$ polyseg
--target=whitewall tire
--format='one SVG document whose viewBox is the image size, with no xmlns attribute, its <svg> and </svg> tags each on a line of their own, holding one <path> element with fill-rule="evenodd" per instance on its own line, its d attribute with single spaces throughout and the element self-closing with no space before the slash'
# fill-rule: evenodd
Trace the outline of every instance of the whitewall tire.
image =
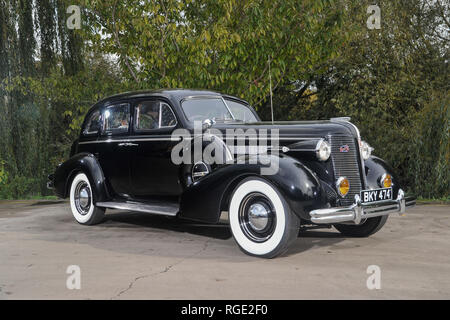
<svg viewBox="0 0 450 320">
<path fill-rule="evenodd" d="M 78 173 L 72 181 L 70 191 L 70 204 L 72 213 L 76 221 L 81 224 L 87 225 L 91 225 L 96 224 L 102 221 L 104 217 L 105 208 L 100 208 L 95 206 L 93 200 L 93 194 L 91 186 L 88 177 L 83 173 Z"/>
<path fill-rule="evenodd" d="M 300 224 L 300 220 L 290 209 L 284 198 L 281 194 L 274 186 L 264 179 L 257 177 L 252 177 L 243 180 L 236 188 L 233 193 L 230 201 L 229 210 L 229 221 L 232 233 L 234 238 L 241 250 L 250 255 L 266 258 L 272 258 L 285 252 L 293 241 L 297 238 Z"/>
</svg>

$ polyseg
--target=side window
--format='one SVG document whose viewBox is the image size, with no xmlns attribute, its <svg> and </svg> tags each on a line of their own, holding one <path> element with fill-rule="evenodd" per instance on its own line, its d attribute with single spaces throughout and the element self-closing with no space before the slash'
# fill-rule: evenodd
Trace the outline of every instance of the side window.
<svg viewBox="0 0 450 320">
<path fill-rule="evenodd" d="M 136 130 L 149 130 L 163 128 L 174 127 L 177 122 L 176 118 L 172 110 L 169 105 L 163 102 L 157 101 L 145 101 L 140 103 L 136 106 L 135 127 Z"/>
<path fill-rule="evenodd" d="M 129 127 L 130 115 L 130 107 L 128 103 L 124 103 L 122 104 L 114 105 L 106 108 L 104 112 L 104 120 L 105 118 L 104 127 L 104 131 L 110 133 L 116 133 L 127 132 Z"/>
<path fill-rule="evenodd" d="M 83 131 L 83 134 L 87 135 L 88 134 L 96 134 L 101 128 L 101 122 L 100 111 L 98 110 L 91 114 L 87 122 Z"/>
<path fill-rule="evenodd" d="M 161 103 L 161 108 L 160 110 L 161 114 L 161 118 L 160 127 L 171 127 L 175 126 L 177 122 L 176 119 L 176 118 L 171 108 L 168 104 L 164 103 Z"/>
</svg>

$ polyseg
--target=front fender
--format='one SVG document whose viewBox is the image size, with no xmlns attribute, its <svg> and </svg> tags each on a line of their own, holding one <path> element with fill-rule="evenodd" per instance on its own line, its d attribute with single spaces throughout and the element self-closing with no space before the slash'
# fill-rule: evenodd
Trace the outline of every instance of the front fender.
<svg viewBox="0 0 450 320">
<path fill-rule="evenodd" d="M 267 180 L 275 186 L 285 198 L 291 209 L 301 218 L 306 219 L 310 218 L 307 213 L 313 208 L 319 206 L 322 201 L 326 201 L 323 197 L 319 180 L 315 174 L 301 162 L 289 156 L 283 155 L 278 155 L 278 171 L 272 175 L 261 175 L 261 169 L 267 167 L 259 162 L 255 163 L 251 163 L 248 157 L 245 164 L 228 164 L 220 167 L 200 180 L 186 188 L 181 197 L 180 210 L 180 216 L 186 218 L 211 223 L 218 223 L 221 211 L 226 211 L 233 191 L 240 181 L 249 176 L 257 176 Z"/>
<path fill-rule="evenodd" d="M 390 174 L 392 178 L 393 197 L 396 198 L 399 190 L 401 188 L 398 177 L 395 172 L 393 168 L 382 159 L 374 156 L 371 156 L 370 158 L 364 161 L 366 177 L 366 183 L 367 189 L 376 189 L 380 188 L 378 181 L 381 176 L 385 173 Z"/>
<path fill-rule="evenodd" d="M 73 177 L 79 172 L 85 173 L 89 180 L 94 194 L 94 203 L 108 200 L 109 198 L 105 182 L 105 177 L 98 161 L 94 155 L 90 153 L 78 153 L 60 165 L 56 170 L 54 174 L 54 186 L 55 192 L 58 197 L 65 198 L 69 197 L 70 184 Z"/>
</svg>

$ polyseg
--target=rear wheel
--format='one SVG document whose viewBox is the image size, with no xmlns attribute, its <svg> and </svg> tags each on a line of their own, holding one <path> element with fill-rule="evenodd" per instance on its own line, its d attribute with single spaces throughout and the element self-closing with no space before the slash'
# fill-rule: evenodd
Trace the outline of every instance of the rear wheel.
<svg viewBox="0 0 450 320">
<path fill-rule="evenodd" d="M 72 181 L 70 191 L 70 204 L 72 213 L 77 222 L 81 224 L 88 225 L 92 225 L 100 223 L 104 217 L 105 209 L 103 208 L 96 207 L 93 202 L 93 195 L 90 183 L 87 177 L 84 173 L 78 173 Z"/>
<path fill-rule="evenodd" d="M 387 220 L 388 214 L 383 216 L 375 217 L 366 219 L 362 224 L 356 225 L 335 224 L 334 227 L 342 234 L 346 236 L 353 237 L 367 237 L 379 231 L 383 227 Z"/>
<path fill-rule="evenodd" d="M 266 258 L 273 258 L 285 252 L 293 241 L 297 238 L 300 222 L 299 218 L 290 209 L 283 196 L 268 182 L 260 178 L 254 178 L 244 179 L 236 188 L 231 198 L 229 209 L 229 221 L 233 236 L 238 245 L 242 251 L 250 255 Z"/>
</svg>

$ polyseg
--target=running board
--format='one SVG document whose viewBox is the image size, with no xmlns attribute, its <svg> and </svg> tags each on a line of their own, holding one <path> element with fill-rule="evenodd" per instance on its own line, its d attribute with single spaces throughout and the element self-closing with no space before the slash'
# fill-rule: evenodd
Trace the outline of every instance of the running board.
<svg viewBox="0 0 450 320">
<path fill-rule="evenodd" d="M 123 202 L 97 202 L 95 206 L 107 208 L 127 210 L 132 211 L 143 212 L 161 215 L 172 216 L 176 216 L 179 210 L 178 204 L 169 202 L 168 203 L 148 204 L 141 203 Z"/>
</svg>

